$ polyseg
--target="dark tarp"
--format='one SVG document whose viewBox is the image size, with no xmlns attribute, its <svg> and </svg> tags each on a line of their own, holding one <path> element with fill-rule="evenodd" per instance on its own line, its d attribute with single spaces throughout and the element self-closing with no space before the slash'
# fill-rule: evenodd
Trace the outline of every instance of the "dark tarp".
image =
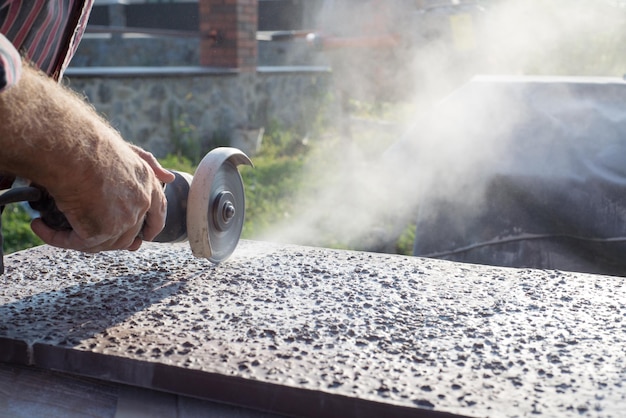
<svg viewBox="0 0 626 418">
<path fill-rule="evenodd" d="M 454 92 L 418 123 L 403 143 L 412 147 L 414 174 L 418 179 L 419 208 L 414 249 L 414 255 L 489 265 L 567 270 L 626 276 L 626 83 L 619 79 L 573 78 L 478 77 Z"/>
</svg>

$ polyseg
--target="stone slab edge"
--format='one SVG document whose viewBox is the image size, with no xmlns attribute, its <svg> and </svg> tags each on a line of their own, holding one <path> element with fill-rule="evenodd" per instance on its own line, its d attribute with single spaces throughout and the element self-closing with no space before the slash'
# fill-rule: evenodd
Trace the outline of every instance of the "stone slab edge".
<svg viewBox="0 0 626 418">
<path fill-rule="evenodd" d="M 323 392 L 292 387 L 196 370 L 181 369 L 175 366 L 71 349 L 36 343 L 33 347 L 33 366 L 48 370 L 151 389 L 270 412 L 294 416 L 310 417 L 343 418 L 347 417 L 376 418 L 383 416 L 403 417 L 444 418 L 463 417 L 457 414 L 418 408 L 412 408 Z M 20 341 L 12 341 L 18 355 L 12 358 L 20 360 L 26 357 L 18 350 L 26 344 Z M 303 416 L 302 411 L 309 411 Z"/>
</svg>

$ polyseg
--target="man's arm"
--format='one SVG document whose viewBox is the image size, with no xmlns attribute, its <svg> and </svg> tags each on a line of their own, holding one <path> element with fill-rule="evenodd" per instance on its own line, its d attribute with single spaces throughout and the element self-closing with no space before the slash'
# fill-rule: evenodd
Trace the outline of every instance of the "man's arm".
<svg viewBox="0 0 626 418">
<path fill-rule="evenodd" d="M 55 231 L 45 226 L 41 220 L 32 221 L 32 229 L 45 242 L 51 245 L 91 252 L 116 249 L 137 249 L 141 245 L 140 232 L 146 240 L 151 240 L 162 230 L 165 221 L 166 203 L 160 181 L 173 181 L 173 175 L 159 166 L 150 154 L 131 146 L 77 95 L 28 65 L 24 65 L 20 79 L 15 85 L 0 93 L 0 171 L 28 179 L 46 188 L 73 227 L 73 231 Z"/>
</svg>

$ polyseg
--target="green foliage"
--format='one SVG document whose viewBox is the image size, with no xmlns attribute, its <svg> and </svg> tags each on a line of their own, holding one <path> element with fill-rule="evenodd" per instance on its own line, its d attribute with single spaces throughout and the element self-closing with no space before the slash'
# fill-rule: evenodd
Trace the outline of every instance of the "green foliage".
<svg viewBox="0 0 626 418">
<path fill-rule="evenodd" d="M 207 152 L 214 148 L 222 146 L 227 146 L 230 142 L 230 137 L 221 129 L 217 129 L 205 138 L 200 132 L 197 126 L 192 123 L 190 115 L 173 105 L 169 107 L 170 127 L 170 138 L 174 151 L 174 155 L 189 161 L 193 164 L 198 164 Z M 193 94 L 189 93 L 184 100 L 192 100 Z"/>
<path fill-rule="evenodd" d="M 303 169 L 307 151 L 306 144 L 293 132 L 279 129 L 275 124 L 265 133 L 261 152 L 253 158 L 255 168 L 244 168 L 241 173 L 246 193 L 246 220 L 242 234 L 243 238 L 252 238 L 261 234 L 286 217 L 293 213 L 297 195 L 302 186 L 304 175 Z"/>
<path fill-rule="evenodd" d="M 30 217 L 22 207 L 16 204 L 12 204 L 5 207 L 2 217 L 2 229 L 4 238 L 3 249 L 5 253 L 9 253 L 43 244 L 43 242 L 34 234 L 30 228 Z"/>
<path fill-rule="evenodd" d="M 263 135 L 262 148 L 257 158 L 261 159 L 288 158 L 303 158 L 307 151 L 307 139 L 293 130 L 284 129 L 277 123 L 273 121 Z"/>
<path fill-rule="evenodd" d="M 413 255 L 414 240 L 415 242 L 416 225 L 413 223 L 406 227 L 398 239 L 396 246 L 396 253 L 404 255 Z"/>
<path fill-rule="evenodd" d="M 243 238 L 252 238 L 265 232 L 275 224 L 291 214 L 294 210 L 295 197 L 300 187 L 302 179 L 302 167 L 303 161 L 299 159 L 282 157 L 277 159 L 263 158 L 255 160 L 255 169 L 245 168 L 241 171 L 246 193 L 246 220 L 242 234 Z"/>
<path fill-rule="evenodd" d="M 159 160 L 162 166 L 167 169 L 172 170 L 193 174 L 198 164 L 195 164 L 188 158 L 182 155 L 174 154 L 170 154 L 164 158 Z"/>
<path fill-rule="evenodd" d="M 171 123 L 170 132 L 172 144 L 175 151 L 176 155 L 186 158 L 197 163 L 200 161 L 202 150 L 202 145 L 199 140 L 196 126 L 191 123 L 187 114 L 178 114 L 170 107 L 170 117 Z"/>
</svg>

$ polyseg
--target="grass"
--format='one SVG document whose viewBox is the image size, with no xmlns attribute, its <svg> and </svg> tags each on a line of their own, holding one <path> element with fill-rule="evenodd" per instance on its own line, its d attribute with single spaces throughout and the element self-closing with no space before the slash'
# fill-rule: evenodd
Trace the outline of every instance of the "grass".
<svg viewBox="0 0 626 418">
<path fill-rule="evenodd" d="M 32 247 L 42 244 L 42 241 L 34 234 L 30 228 L 30 217 L 24 209 L 20 205 L 12 204 L 5 207 L 2 217 L 2 229 L 4 238 L 3 249 L 5 254 Z"/>
</svg>

